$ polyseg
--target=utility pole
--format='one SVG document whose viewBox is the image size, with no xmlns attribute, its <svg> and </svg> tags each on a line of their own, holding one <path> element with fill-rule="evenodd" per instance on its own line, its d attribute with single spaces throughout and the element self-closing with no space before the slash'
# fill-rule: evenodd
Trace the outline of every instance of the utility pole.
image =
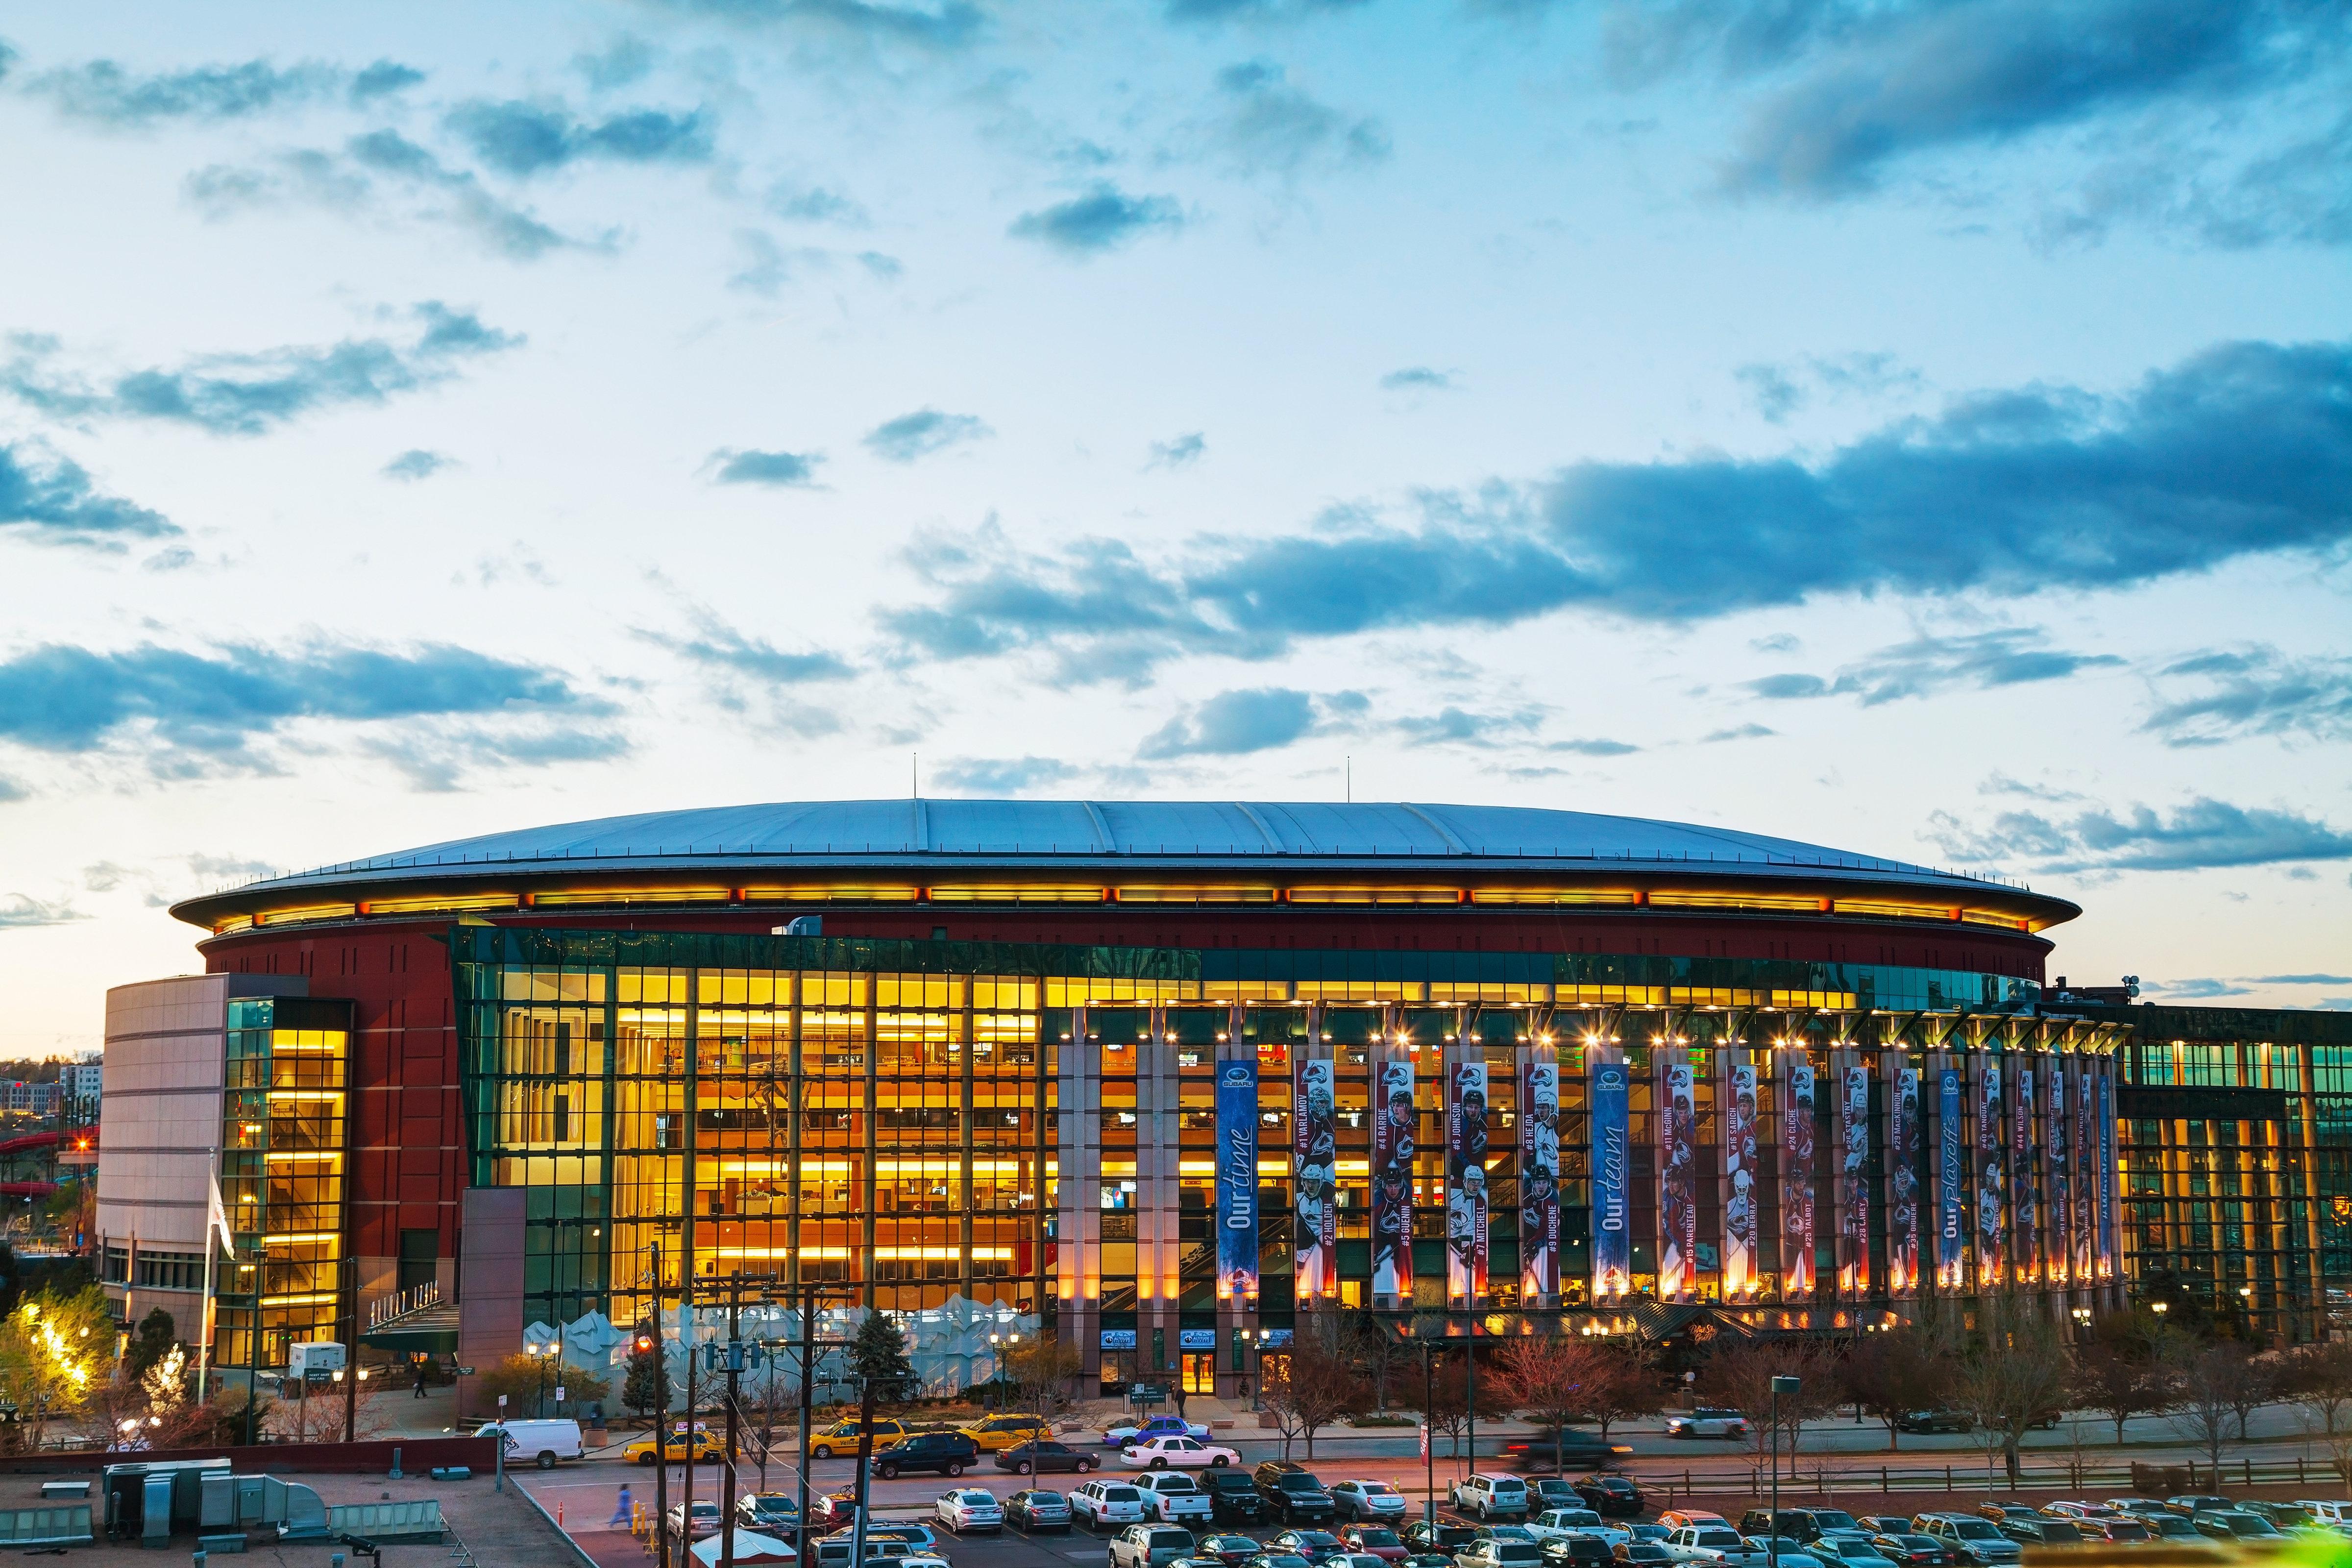
<svg viewBox="0 0 2352 1568">
<path fill-rule="evenodd" d="M 343 1440 L 347 1444 L 355 1441 L 356 1399 L 360 1373 L 359 1348 L 359 1325 L 356 1289 L 356 1259 L 346 1256 L 339 1261 L 339 1272 L 349 1279 L 346 1300 L 349 1304 L 350 1331 L 346 1349 L 344 1380 L 345 1393 L 345 1429 Z"/>
<path fill-rule="evenodd" d="M 719 1568 L 734 1568 L 736 1481 L 736 1460 L 739 1428 L 738 1399 L 743 1352 L 740 1338 L 740 1312 L 743 1278 L 739 1274 L 730 1277 L 729 1344 L 727 1350 L 727 1392 L 725 1474 L 722 1484 L 721 1545 Z"/>
<path fill-rule="evenodd" d="M 662 1330 L 662 1282 L 660 1245 L 656 1239 L 651 1246 L 653 1300 L 652 1306 L 654 1379 L 656 1480 L 656 1568 L 669 1568 L 667 1510 L 667 1445 L 669 1424 L 664 1333 Z"/>
</svg>

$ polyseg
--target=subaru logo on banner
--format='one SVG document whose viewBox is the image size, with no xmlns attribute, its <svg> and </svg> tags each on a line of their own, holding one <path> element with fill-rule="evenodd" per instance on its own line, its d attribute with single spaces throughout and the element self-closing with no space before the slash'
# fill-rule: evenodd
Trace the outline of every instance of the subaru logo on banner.
<svg viewBox="0 0 2352 1568">
<path fill-rule="evenodd" d="M 1621 1298 L 1630 1287 L 1630 1247 L 1628 1068 L 1622 1063 L 1606 1062 L 1593 1068 L 1591 1119 L 1593 1278 L 1595 1297 Z"/>
<path fill-rule="evenodd" d="M 1260 1293 L 1257 1197 L 1258 1079 L 1255 1062 L 1227 1060 L 1217 1068 L 1215 1115 L 1218 1143 L 1216 1182 L 1218 1299 L 1254 1306 Z"/>
</svg>

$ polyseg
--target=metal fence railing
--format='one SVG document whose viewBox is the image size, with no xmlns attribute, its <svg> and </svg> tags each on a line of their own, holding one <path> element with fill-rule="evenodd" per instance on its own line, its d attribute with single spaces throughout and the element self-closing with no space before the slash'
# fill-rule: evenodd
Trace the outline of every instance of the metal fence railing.
<svg viewBox="0 0 2352 1568">
<path fill-rule="evenodd" d="M 2184 1461 L 2177 1465 L 2066 1463 L 2027 1466 L 2012 1479 L 1997 1461 L 1990 1470 L 1992 1490 L 2175 1495 L 2204 1489 L 2288 1484 L 2341 1489 L 2348 1483 L 2331 1462 L 2297 1458 L 2237 1459 L 2219 1464 Z M 1981 1494 L 1987 1488 L 1988 1471 L 1981 1463 L 1918 1467 L 1842 1467 L 1790 1463 L 1780 1468 L 1782 1495 L 1797 1491 L 1822 1496 L 1933 1492 Z M 1667 1497 L 1762 1496 L 1769 1482 L 1769 1470 L 1761 1465 L 1725 1471 L 1639 1471 L 1635 1478 L 1646 1490 L 1663 1491 Z"/>
</svg>

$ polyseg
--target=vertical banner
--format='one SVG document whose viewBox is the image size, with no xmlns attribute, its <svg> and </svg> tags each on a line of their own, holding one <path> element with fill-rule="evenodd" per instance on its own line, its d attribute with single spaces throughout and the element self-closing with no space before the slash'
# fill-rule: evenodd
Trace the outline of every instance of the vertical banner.
<svg viewBox="0 0 2352 1568">
<path fill-rule="evenodd" d="M 2089 1058 L 2078 1058 L 2074 1076 L 2076 1091 L 2073 1135 L 2075 1152 L 2074 1229 L 2074 1275 L 2079 1284 L 2087 1285 L 2094 1280 L 2095 1225 L 2098 1182 L 2095 1169 L 2098 1156 L 2095 1116 Z"/>
<path fill-rule="evenodd" d="M 1781 1218 L 1781 1300 L 1790 1301 L 1809 1299 L 1815 1289 L 1815 1075 L 1802 1047 L 1783 1051 L 1780 1085 L 1782 1108 L 1780 1198 Z"/>
<path fill-rule="evenodd" d="M 1488 1068 L 1481 1054 L 1476 1059 L 1454 1059 L 1448 1069 L 1447 1120 L 1448 1176 L 1448 1297 L 1452 1305 L 1472 1307 L 1486 1293 L 1488 1259 L 1486 1163 L 1488 1149 Z"/>
<path fill-rule="evenodd" d="M 1688 1301 L 1696 1285 L 1696 1207 L 1695 1076 L 1688 1060 L 1662 1062 L 1656 1072 L 1660 1147 L 1660 1223 L 1657 1295 L 1660 1301 Z"/>
<path fill-rule="evenodd" d="M 2114 1138 L 2113 1058 L 2101 1058 L 2096 1070 L 2099 1203 L 2097 1226 L 2098 1255 L 2097 1272 L 2100 1281 L 2113 1280 L 2116 1274 L 2116 1174 Z"/>
<path fill-rule="evenodd" d="M 1393 1308 L 1409 1305 L 1412 1293 L 1413 1166 L 1417 1152 L 1414 1065 L 1402 1046 L 1384 1046 L 1376 1059 L 1371 1139 L 1371 1291 L 1376 1304 Z"/>
<path fill-rule="evenodd" d="M 1893 1073 L 1894 1100 L 1889 1118 L 1887 1161 L 1889 1166 L 1888 1249 L 1890 1295 L 1901 1300 L 1916 1295 L 1919 1280 L 1919 1180 L 1921 1073 L 1906 1065 Z"/>
<path fill-rule="evenodd" d="M 1941 1290 L 1957 1291 L 1964 1287 L 1965 1179 L 1961 1073 L 1948 1066 L 1939 1071 L 1937 1248 L 1937 1284 Z"/>
<path fill-rule="evenodd" d="M 2012 1254 L 2020 1285 L 2038 1283 L 2041 1270 L 2039 1185 L 2037 1151 L 2032 1134 L 2032 1117 L 2038 1079 L 2030 1057 L 2015 1069 L 2011 1116 L 2011 1157 L 2013 1180 Z"/>
<path fill-rule="evenodd" d="M 1257 1131 L 1259 1113 L 1256 1063 L 1227 1059 L 1217 1066 L 1215 1107 L 1218 1142 L 1216 1188 L 1218 1298 L 1237 1307 L 1254 1310 L 1259 1295 Z"/>
<path fill-rule="evenodd" d="M 1310 1310 L 1337 1290 L 1335 1065 L 1329 1058 L 1313 1058 L 1301 1057 L 1297 1065 L 1294 1088 L 1293 1152 L 1295 1299 L 1301 1310 Z"/>
<path fill-rule="evenodd" d="M 2044 1132 L 2050 1215 L 2048 1258 L 2048 1274 L 2053 1282 L 2063 1283 L 2070 1278 L 2073 1252 L 2071 1235 L 2072 1225 L 2070 1154 L 2067 1135 L 2066 1073 L 2063 1058 L 2053 1058 L 2046 1076 L 2048 1079 Z"/>
<path fill-rule="evenodd" d="M 1975 1283 L 1979 1289 L 1997 1289 L 2004 1279 L 2006 1247 L 2003 1157 L 2004 1134 L 2001 1091 L 2002 1069 L 2000 1060 L 1981 1056 L 1978 1062 L 1977 1092 L 1975 1109 L 1978 1184 Z"/>
<path fill-rule="evenodd" d="M 1870 1076 L 1867 1067 L 1851 1059 L 1841 1068 L 1839 1095 L 1840 1199 L 1839 1293 L 1843 1299 L 1857 1300 L 1868 1294 L 1871 1287 L 1869 1255 L 1871 1191 L 1868 1179 Z"/>
<path fill-rule="evenodd" d="M 1729 1089 L 1723 1121 L 1724 1150 L 1722 1289 L 1727 1300 L 1751 1298 L 1758 1288 L 1759 1205 L 1758 1109 L 1759 1074 L 1754 1065 L 1734 1061 L 1728 1070 Z M 1746 1054 L 1735 1046 L 1723 1053 L 1728 1058 Z"/>
<path fill-rule="evenodd" d="M 1551 1301 L 1559 1294 L 1561 1231 L 1559 1191 L 1559 1082 L 1555 1047 L 1538 1042 L 1529 1047 L 1524 1059 L 1518 1100 L 1521 1293 L 1522 1305 Z"/>
<path fill-rule="evenodd" d="M 1629 1068 L 1622 1060 L 1595 1060 L 1591 1069 L 1590 1105 L 1593 1293 L 1596 1301 L 1621 1299 L 1631 1287 Z"/>
</svg>

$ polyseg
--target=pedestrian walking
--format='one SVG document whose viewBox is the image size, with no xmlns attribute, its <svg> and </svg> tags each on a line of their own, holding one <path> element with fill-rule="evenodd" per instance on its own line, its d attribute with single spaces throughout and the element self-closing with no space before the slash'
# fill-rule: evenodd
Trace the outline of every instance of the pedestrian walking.
<svg viewBox="0 0 2352 1568">
<path fill-rule="evenodd" d="M 423 1399 L 427 1396 L 426 1365 L 420 1360 L 415 1363 L 415 1376 L 412 1398 Z"/>
<path fill-rule="evenodd" d="M 1185 1417 L 1186 1392 L 1180 1380 L 1173 1392 L 1176 1409 L 1181 1421 Z"/>
<path fill-rule="evenodd" d="M 625 1481 L 620 1485 L 614 1512 L 608 1523 L 608 1528 L 619 1529 L 627 1527 L 632 1523 L 633 1507 L 632 1496 L 629 1485 Z"/>
</svg>

